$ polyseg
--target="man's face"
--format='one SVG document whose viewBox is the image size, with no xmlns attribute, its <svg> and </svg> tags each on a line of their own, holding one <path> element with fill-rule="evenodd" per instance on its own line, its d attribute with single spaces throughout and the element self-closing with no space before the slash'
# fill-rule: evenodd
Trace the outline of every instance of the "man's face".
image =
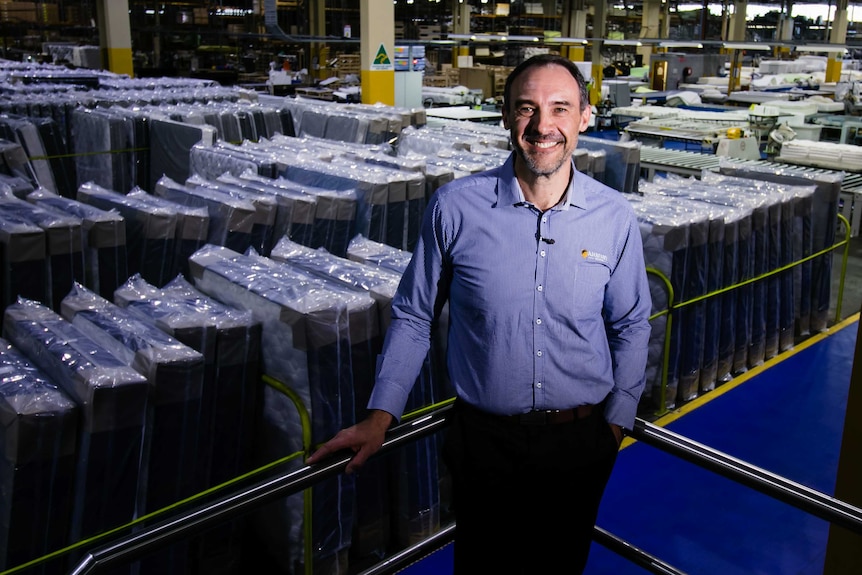
<svg viewBox="0 0 862 575">
<path fill-rule="evenodd" d="M 515 79 L 511 86 L 510 97 L 504 108 L 503 118 L 504 126 L 509 129 L 513 146 L 530 171 L 539 176 L 550 176 L 568 164 L 576 147 L 578 134 L 587 128 L 590 117 L 590 107 L 580 111 L 580 91 L 576 80 L 566 69 L 558 65 L 547 65 L 528 69 Z"/>
</svg>

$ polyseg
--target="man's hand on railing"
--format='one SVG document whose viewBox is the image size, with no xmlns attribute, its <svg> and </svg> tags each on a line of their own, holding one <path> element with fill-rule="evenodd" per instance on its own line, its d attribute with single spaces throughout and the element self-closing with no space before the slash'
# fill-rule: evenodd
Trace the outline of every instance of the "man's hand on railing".
<svg viewBox="0 0 862 575">
<path fill-rule="evenodd" d="M 345 473 L 349 474 L 358 469 L 375 453 L 379 450 L 384 441 L 386 432 L 394 420 L 393 415 L 381 410 L 372 410 L 367 418 L 356 424 L 340 431 L 331 439 L 322 445 L 306 459 L 306 463 L 310 465 L 318 462 L 326 457 L 339 451 L 349 449 L 355 453 L 345 469 Z"/>
</svg>

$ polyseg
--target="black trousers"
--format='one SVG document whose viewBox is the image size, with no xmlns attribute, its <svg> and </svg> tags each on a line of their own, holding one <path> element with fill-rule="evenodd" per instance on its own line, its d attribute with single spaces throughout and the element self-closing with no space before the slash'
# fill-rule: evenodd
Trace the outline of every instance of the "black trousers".
<svg viewBox="0 0 862 575">
<path fill-rule="evenodd" d="M 483 413 L 458 401 L 445 439 L 443 456 L 452 478 L 453 503 L 456 522 L 454 551 L 455 575 L 467 575 L 480 573 L 540 575 L 581 574 L 586 564 L 599 504 L 617 456 L 618 444 L 599 407 L 590 416 L 565 423 L 545 425 L 523 425 L 506 418 Z"/>
</svg>

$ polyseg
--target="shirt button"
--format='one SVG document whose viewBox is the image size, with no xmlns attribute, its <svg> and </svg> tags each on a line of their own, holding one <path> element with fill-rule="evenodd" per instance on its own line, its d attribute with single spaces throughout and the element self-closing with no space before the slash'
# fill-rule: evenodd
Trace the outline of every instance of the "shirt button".
<svg viewBox="0 0 862 575">
<path fill-rule="evenodd" d="M 537 352 L 537 356 L 541 357 L 542 355 L 542 351 L 540 350 L 538 351 Z"/>
<path fill-rule="evenodd" d="M 536 321 L 537 326 L 538 325 L 541 325 L 542 321 L 539 317 Z"/>
<path fill-rule="evenodd" d="M 537 288 L 537 291 L 542 292 L 543 290 L 543 288 L 540 284 Z"/>
<path fill-rule="evenodd" d="M 536 384 L 536 388 L 540 388 L 542 387 L 542 383 L 541 382 L 537 382 Z"/>
<path fill-rule="evenodd" d="M 543 216 L 542 219 L 542 223 L 547 223 L 548 219 L 547 221 L 547 216 Z"/>
<path fill-rule="evenodd" d="M 543 257 L 547 256 L 546 255 L 546 251 L 545 250 L 541 250 L 540 252 L 540 256 Z"/>
</svg>

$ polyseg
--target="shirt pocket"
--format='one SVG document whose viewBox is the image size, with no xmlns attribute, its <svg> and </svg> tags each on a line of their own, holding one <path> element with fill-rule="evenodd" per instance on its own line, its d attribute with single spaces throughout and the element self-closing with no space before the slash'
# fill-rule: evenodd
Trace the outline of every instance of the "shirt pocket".
<svg viewBox="0 0 862 575">
<path fill-rule="evenodd" d="M 605 287 L 609 280 L 610 270 L 603 264 L 591 262 L 583 262 L 576 266 L 573 281 L 573 310 L 576 317 L 600 317 L 603 308 Z"/>
</svg>

